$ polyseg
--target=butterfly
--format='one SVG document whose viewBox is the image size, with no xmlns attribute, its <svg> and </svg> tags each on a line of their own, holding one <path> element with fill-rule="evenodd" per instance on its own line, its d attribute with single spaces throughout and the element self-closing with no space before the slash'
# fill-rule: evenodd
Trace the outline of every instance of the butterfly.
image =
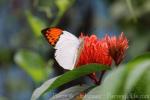
<svg viewBox="0 0 150 100">
<path fill-rule="evenodd" d="M 79 38 L 78 38 L 69 32 L 67 31 L 65 31 L 59 28 L 46 28 L 41 31 L 44 36 L 47 40 L 49 44 L 53 46 L 55 50 L 55 58 L 59 65 L 65 69 L 70 70 L 74 69 L 78 61 L 79 55 L 81 51 L 81 50 L 83 47 L 83 39 Z"/>
</svg>

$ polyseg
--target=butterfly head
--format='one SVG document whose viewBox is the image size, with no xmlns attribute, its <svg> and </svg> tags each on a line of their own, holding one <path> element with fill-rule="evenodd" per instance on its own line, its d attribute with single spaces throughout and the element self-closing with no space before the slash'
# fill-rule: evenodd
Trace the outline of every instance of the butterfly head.
<svg viewBox="0 0 150 100">
<path fill-rule="evenodd" d="M 41 31 L 50 44 L 53 46 L 56 44 L 60 36 L 63 32 L 64 31 L 58 28 L 47 28 L 45 29 L 44 29 Z"/>
</svg>

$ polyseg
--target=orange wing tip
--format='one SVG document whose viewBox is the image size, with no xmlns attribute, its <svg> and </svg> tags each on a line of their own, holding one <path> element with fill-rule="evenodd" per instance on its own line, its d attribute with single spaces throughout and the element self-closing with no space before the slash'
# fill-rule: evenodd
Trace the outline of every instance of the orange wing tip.
<svg viewBox="0 0 150 100">
<path fill-rule="evenodd" d="M 54 46 L 57 42 L 59 38 L 62 33 L 63 30 L 62 30 L 58 28 L 47 28 L 45 29 L 44 29 L 41 31 L 42 33 L 48 41 L 50 44 Z"/>
</svg>

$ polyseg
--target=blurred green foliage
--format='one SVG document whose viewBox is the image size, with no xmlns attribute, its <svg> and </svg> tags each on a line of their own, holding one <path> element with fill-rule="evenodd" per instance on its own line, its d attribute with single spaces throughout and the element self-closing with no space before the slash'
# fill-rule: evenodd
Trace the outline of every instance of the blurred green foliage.
<svg viewBox="0 0 150 100">
<path fill-rule="evenodd" d="M 116 22 L 121 31 L 125 31 L 124 32 L 127 36 L 129 40 L 129 46 L 128 55 L 132 58 L 137 56 L 148 50 L 150 50 L 149 48 L 150 40 L 150 29 L 149 31 L 150 21 L 149 17 L 150 15 L 150 1 L 148 0 L 117 0 L 110 4 L 110 13 L 112 17 Z M 108 0 L 107 0 L 108 2 L 110 1 Z"/>
<path fill-rule="evenodd" d="M 75 0 L 55 0 L 55 3 L 59 11 L 58 11 L 56 20 L 53 20 L 55 21 L 51 24 L 51 28 L 52 27 L 56 26 L 59 22 L 61 18 L 69 7 L 72 5 Z"/>
<path fill-rule="evenodd" d="M 57 25 L 58 24 L 65 13 L 72 5 L 75 1 L 76 0 L 42 0 L 44 1 L 39 0 L 35 0 L 34 2 L 34 6 L 38 8 L 36 9 L 40 11 L 40 12 L 44 12 L 45 13 L 47 18 L 49 19 L 53 19 L 54 17 L 54 19 L 51 23 L 47 24 L 51 27 L 53 27 Z M 57 12 L 53 12 L 54 8 Z"/>
<path fill-rule="evenodd" d="M 46 26 L 47 25 L 43 22 L 45 21 L 43 21 L 37 17 L 32 15 L 32 13 L 28 11 L 26 13 L 27 19 L 32 30 L 35 36 L 37 37 L 41 36 L 41 30 L 45 28 Z"/>
<path fill-rule="evenodd" d="M 12 63 L 11 61 L 12 57 L 12 53 L 14 52 L 10 52 L 10 49 L 5 48 L 1 48 L 0 53 L 0 62 L 7 64 Z"/>
<path fill-rule="evenodd" d="M 46 63 L 42 57 L 36 53 L 28 50 L 21 50 L 17 52 L 14 59 L 15 59 L 15 62 L 24 70 L 29 74 L 36 83 L 37 83 L 44 81 L 47 77 L 48 79 L 48 74 L 46 70 L 47 70 L 46 67 Z M 48 70 L 50 74 L 50 72 L 53 70 Z M 48 66 L 48 67 L 52 67 L 50 66 L 52 65 Z"/>
</svg>

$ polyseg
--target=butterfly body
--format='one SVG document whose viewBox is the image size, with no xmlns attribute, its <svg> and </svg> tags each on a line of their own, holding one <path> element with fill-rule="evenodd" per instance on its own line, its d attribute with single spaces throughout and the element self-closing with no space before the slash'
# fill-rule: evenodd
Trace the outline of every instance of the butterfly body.
<svg viewBox="0 0 150 100">
<path fill-rule="evenodd" d="M 55 50 L 56 50 L 55 53 L 55 58 L 59 65 L 65 69 L 70 70 L 74 69 L 75 65 L 76 65 L 79 51 L 81 43 L 83 42 L 81 41 L 83 40 L 79 39 L 72 34 L 66 31 L 64 31 L 58 28 L 48 28 L 43 30 L 42 29 L 42 33 L 43 33 L 45 37 L 52 46 L 54 46 Z"/>
</svg>

